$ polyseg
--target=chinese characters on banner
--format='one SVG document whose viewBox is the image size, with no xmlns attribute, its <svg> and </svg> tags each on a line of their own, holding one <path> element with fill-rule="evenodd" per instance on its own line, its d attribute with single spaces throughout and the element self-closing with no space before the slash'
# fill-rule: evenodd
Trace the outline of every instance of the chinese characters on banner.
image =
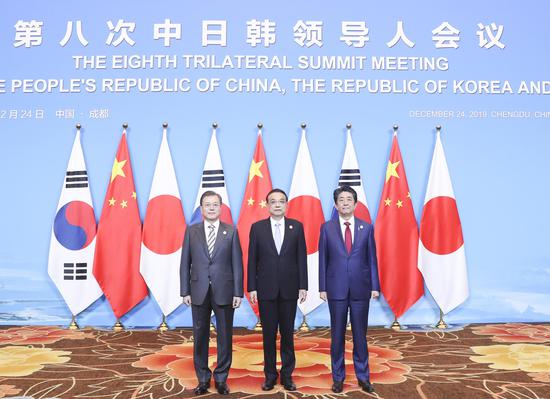
<svg viewBox="0 0 550 399">
<path fill-rule="evenodd" d="M 276 43 L 277 36 L 277 22 L 268 19 L 260 20 L 253 19 L 246 21 L 246 43 L 252 47 L 262 46 L 269 47 Z M 324 21 L 298 20 L 293 26 L 293 42 L 299 46 L 309 48 L 313 46 L 322 47 L 324 43 L 323 29 Z M 28 48 L 43 45 L 42 29 L 46 26 L 44 22 L 33 20 L 29 21 L 19 20 L 14 24 L 15 32 L 13 46 Z M 341 21 L 341 33 L 338 40 L 349 47 L 364 48 L 370 41 L 370 29 L 365 21 Z M 136 29 L 136 23 L 119 19 L 115 22 L 111 20 L 106 21 L 107 31 L 105 45 L 117 47 L 123 44 L 133 47 L 136 43 L 132 36 Z M 228 42 L 228 20 L 202 20 L 201 43 L 202 47 L 213 46 L 227 47 Z M 457 49 L 460 45 L 460 30 L 452 25 L 447 20 L 431 30 L 432 40 L 436 49 Z M 501 41 L 504 31 L 504 25 L 498 25 L 494 22 L 487 24 L 478 21 L 476 34 L 478 38 L 478 47 L 486 49 L 496 47 L 503 49 L 506 45 Z M 182 39 L 182 25 L 167 18 L 162 22 L 153 24 L 152 34 L 153 40 L 159 41 L 165 47 L 170 47 L 174 42 Z M 63 47 L 73 40 L 77 41 L 85 48 L 89 43 L 85 35 L 85 28 L 81 20 L 67 21 L 65 33 L 58 43 Z M 400 44 L 411 48 L 415 46 L 415 41 L 405 33 L 404 21 L 400 20 L 396 24 L 395 34 L 385 45 L 390 48 Z"/>
</svg>

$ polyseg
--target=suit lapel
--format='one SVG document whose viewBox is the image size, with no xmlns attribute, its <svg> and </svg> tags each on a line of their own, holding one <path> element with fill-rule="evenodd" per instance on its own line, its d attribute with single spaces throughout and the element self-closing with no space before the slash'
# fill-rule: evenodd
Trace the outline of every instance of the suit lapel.
<svg viewBox="0 0 550 399">
<path fill-rule="evenodd" d="M 293 224 L 285 217 L 284 219 L 285 223 L 284 234 L 283 241 L 281 247 L 281 249 L 279 255 L 283 254 L 288 244 L 290 234 L 294 228 Z"/>
<path fill-rule="evenodd" d="M 215 257 L 222 243 L 222 241 L 227 235 L 227 229 L 228 231 L 227 225 L 226 225 L 220 221 L 220 222 L 215 240 L 212 256 L 212 260 Z"/>
<path fill-rule="evenodd" d="M 206 238 L 205 229 L 205 224 L 204 220 L 202 223 L 196 225 L 199 231 L 198 233 L 204 250 L 205 252 L 206 257 L 209 258 L 209 256 Z"/>
<path fill-rule="evenodd" d="M 350 253 L 351 253 L 355 250 L 356 246 L 356 244 L 360 238 L 359 233 L 363 228 L 363 224 L 360 222 L 359 222 L 357 218 L 354 218 L 354 225 L 355 223 L 354 230 L 354 234 L 351 251 Z"/>
<path fill-rule="evenodd" d="M 339 238 L 340 245 L 343 252 L 347 255 L 348 255 L 345 245 L 344 239 L 342 234 L 342 230 L 340 224 L 340 220 L 341 219 L 337 218 L 331 220 L 332 225 L 334 230 L 334 232 Z"/>
</svg>

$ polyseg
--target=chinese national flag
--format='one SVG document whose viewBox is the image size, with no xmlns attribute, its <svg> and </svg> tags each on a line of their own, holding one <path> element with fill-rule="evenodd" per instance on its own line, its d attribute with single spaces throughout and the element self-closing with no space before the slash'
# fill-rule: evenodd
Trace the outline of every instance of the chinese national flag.
<svg viewBox="0 0 550 399">
<path fill-rule="evenodd" d="M 272 187 L 272 185 L 262 139 L 261 131 L 259 131 L 256 146 L 250 168 L 245 192 L 237 226 L 243 255 L 244 277 L 244 287 L 247 287 L 247 275 L 248 257 L 249 235 L 250 229 L 252 224 L 261 219 L 266 219 L 269 215 L 267 208 L 266 197 Z M 259 310 L 256 304 L 251 304 L 248 292 L 246 292 L 247 297 L 256 315 L 259 316 Z"/>
<path fill-rule="evenodd" d="M 141 241 L 141 225 L 131 165 L 126 138 L 126 133 L 124 130 L 116 155 L 98 227 L 93 273 L 109 302 L 117 318 L 121 317 L 146 297 L 147 293 L 146 285 L 140 273 L 139 268 Z"/>
<path fill-rule="evenodd" d="M 381 199 L 375 225 L 375 235 L 381 290 L 396 319 L 402 316 L 424 293 L 422 277 L 417 267 L 418 244 L 419 240 L 418 230 L 406 177 L 405 170 L 396 135 L 394 135 Z"/>
</svg>

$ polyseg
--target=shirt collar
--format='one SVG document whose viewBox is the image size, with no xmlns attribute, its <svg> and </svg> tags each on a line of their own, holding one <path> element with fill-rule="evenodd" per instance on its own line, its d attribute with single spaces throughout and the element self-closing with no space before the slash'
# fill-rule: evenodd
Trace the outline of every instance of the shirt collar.
<svg viewBox="0 0 550 399">
<path fill-rule="evenodd" d="M 354 225 L 355 221 L 355 217 L 353 216 L 348 220 L 346 220 L 340 216 L 339 215 L 339 220 L 340 226 L 345 227 L 344 223 L 347 222 L 351 223 L 350 224 L 350 227 L 351 229 Z"/>
<path fill-rule="evenodd" d="M 278 222 L 282 228 L 285 224 L 285 219 L 284 217 L 281 219 L 277 221 L 270 217 L 271 226 L 274 227 Z"/>
<path fill-rule="evenodd" d="M 220 225 L 220 219 L 217 219 L 214 223 L 210 223 L 210 222 L 205 220 L 204 222 L 206 227 L 210 226 L 208 225 L 213 225 L 215 228 L 215 230 L 218 230 Z"/>
</svg>

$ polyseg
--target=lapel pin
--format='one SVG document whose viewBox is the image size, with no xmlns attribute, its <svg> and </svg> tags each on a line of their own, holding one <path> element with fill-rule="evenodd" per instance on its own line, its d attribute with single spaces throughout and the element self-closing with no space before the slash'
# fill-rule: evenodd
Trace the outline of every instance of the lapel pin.
<svg viewBox="0 0 550 399">
<path fill-rule="evenodd" d="M 289 225 L 289 229 L 293 229 L 293 226 L 291 225 Z"/>
<path fill-rule="evenodd" d="M 223 231 L 223 234 L 226 235 L 228 233 L 225 231 Z"/>
<path fill-rule="evenodd" d="M 360 225 L 359 228 L 360 229 L 362 230 L 363 229 L 363 225 Z"/>
</svg>

